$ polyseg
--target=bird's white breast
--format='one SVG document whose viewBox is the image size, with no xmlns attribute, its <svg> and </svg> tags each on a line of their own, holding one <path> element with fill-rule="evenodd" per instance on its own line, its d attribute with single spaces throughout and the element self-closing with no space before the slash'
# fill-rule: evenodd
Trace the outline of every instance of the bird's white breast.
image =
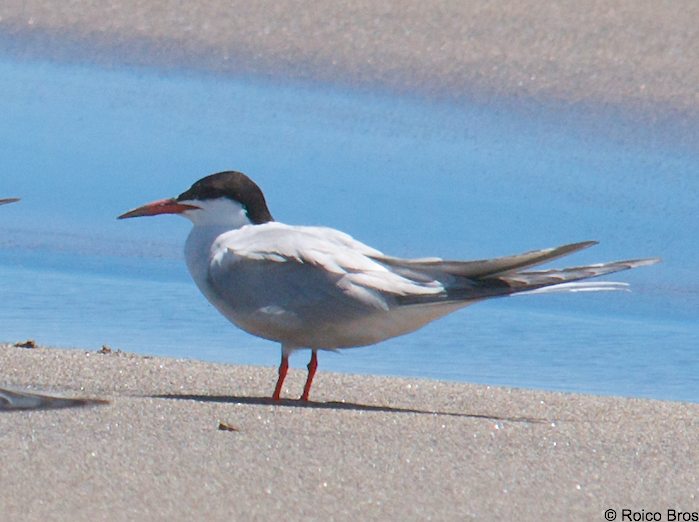
<svg viewBox="0 0 699 522">
<path fill-rule="evenodd" d="M 227 304 L 221 300 L 212 286 L 209 279 L 209 269 L 212 261 L 216 255 L 220 253 L 221 248 L 217 241 L 220 236 L 228 231 L 227 227 L 213 226 L 194 226 L 191 231 L 185 243 L 185 258 L 188 269 L 196 285 L 208 300 L 228 318 L 232 320 Z"/>
</svg>

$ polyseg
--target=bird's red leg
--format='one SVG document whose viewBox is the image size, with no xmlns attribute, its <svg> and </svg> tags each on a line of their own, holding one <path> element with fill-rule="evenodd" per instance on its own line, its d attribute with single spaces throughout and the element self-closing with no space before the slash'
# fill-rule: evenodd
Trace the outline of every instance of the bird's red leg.
<svg viewBox="0 0 699 522">
<path fill-rule="evenodd" d="M 277 401 L 280 400 L 280 396 L 284 380 L 287 374 L 288 368 L 288 356 L 286 353 L 282 353 L 282 357 L 278 371 L 278 378 L 272 399 Z"/>
<path fill-rule="evenodd" d="M 302 401 L 309 401 L 309 395 L 313 380 L 318 366 L 317 359 L 317 354 L 316 350 L 313 350 L 311 360 L 307 366 L 308 370 L 308 374 L 306 382 L 304 388 L 303 394 L 301 398 Z"/>
</svg>

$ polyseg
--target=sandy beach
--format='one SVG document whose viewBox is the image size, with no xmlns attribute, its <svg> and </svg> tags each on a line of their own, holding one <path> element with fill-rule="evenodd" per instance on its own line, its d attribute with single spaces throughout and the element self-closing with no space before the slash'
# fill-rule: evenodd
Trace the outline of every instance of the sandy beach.
<svg viewBox="0 0 699 522">
<path fill-rule="evenodd" d="M 75 350 L 29 349 L 1 346 L 0 361 L 5 380 L 12 386 L 61 391 L 69 396 L 109 399 L 109 405 L 72 409 L 0 413 L 3 470 L 0 486 L 0 504 L 5 520 L 268 520 L 276 518 L 322 520 L 602 520 L 606 509 L 697 510 L 699 487 L 696 466 L 699 450 L 699 405 L 576 395 L 417 380 L 319 373 L 311 404 L 288 401 L 274 406 L 267 398 L 275 378 L 275 369 L 219 365 L 118 353 L 105 354 Z M 293 397 L 301 391 L 304 374 L 294 370 L 284 393 Z M 218 429 L 221 421 L 234 431 Z"/>
<path fill-rule="evenodd" d="M 123 0 L 107 3 L 88 0 L 57 4 L 40 0 L 6 0 L 0 7 L 0 32 L 5 50 L 20 56 L 94 62 L 111 65 L 130 64 L 203 70 L 235 75 L 329 83 L 367 89 L 383 88 L 392 92 L 413 93 L 454 100 L 512 98 L 571 104 L 592 102 L 607 107 L 624 106 L 657 118 L 698 114 L 699 6 L 690 0 L 654 2 L 638 0 L 561 2 L 551 5 L 532 0 L 484 2 L 434 1 L 353 2 L 351 7 L 337 0 L 318 3 L 291 0 L 247 2 L 237 0 L 223 4 L 210 0 L 176 4 Z"/>
<path fill-rule="evenodd" d="M 604 520 L 606 511 L 659 511 L 666 521 L 668 509 L 699 512 L 699 404 L 565 394 L 423 380 L 333 374 L 320 369 L 309 405 L 290 400 L 274 405 L 269 399 L 276 376 L 275 368 L 247 367 L 113 353 L 0 345 L 0 387 L 109 401 L 105 404 L 74 408 L 0 412 L 1 449 L 0 510 L 2 520 L 522 520 Z M 699 4 L 689 1 L 560 2 L 553 6 L 531 0 L 491 2 L 353 2 L 351 8 L 335 0 L 318 4 L 293 1 L 180 3 L 123 1 L 108 3 L 86 0 L 58 4 L 41 0 L 5 0 L 0 7 L 0 49 L 17 59 L 42 59 L 114 67 L 139 66 L 328 85 L 458 102 L 515 99 L 529 103 L 628 111 L 644 121 L 695 131 L 699 115 Z M 306 374 L 295 369 L 287 380 L 285 396 L 299 396 Z M 696 134 L 679 133 L 695 145 Z"/>
<path fill-rule="evenodd" d="M 633 146 L 651 139 L 696 150 L 699 139 L 699 23 L 699 6 L 690 0 L 654 2 L 637 0 L 566 2 L 549 5 L 534 0 L 485 2 L 357 1 L 350 6 L 336 0 L 314 3 L 295 0 L 221 3 L 209 0 L 186 4 L 124 0 L 106 3 L 89 0 L 56 4 L 42 0 L 7 0 L 0 5 L 0 50 L 14 58 L 96 64 L 102 67 L 144 66 L 167 72 L 193 72 L 314 86 L 318 84 L 357 91 L 414 96 L 420 99 L 459 105 L 487 104 L 518 112 L 523 119 L 537 118 L 551 110 L 559 124 L 585 125 L 590 133 Z M 616 123 L 608 124 L 611 113 Z"/>
</svg>

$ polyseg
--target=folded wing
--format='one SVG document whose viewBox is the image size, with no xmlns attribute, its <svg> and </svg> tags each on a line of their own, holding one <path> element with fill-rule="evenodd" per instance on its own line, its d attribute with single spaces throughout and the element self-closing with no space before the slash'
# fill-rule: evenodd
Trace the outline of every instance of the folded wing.
<svg viewBox="0 0 699 522">
<path fill-rule="evenodd" d="M 404 259 L 388 256 L 334 229 L 318 227 L 292 227 L 278 223 L 269 223 L 248 231 L 242 229 L 229 233 L 226 242 L 225 254 L 217 265 L 212 265 L 211 279 L 219 286 L 229 287 L 244 284 L 228 281 L 230 269 L 234 263 L 237 270 L 246 270 L 246 276 L 239 281 L 259 281 L 269 302 L 285 302 L 289 307 L 310 305 L 314 308 L 330 301 L 349 306 L 388 309 L 394 306 L 472 301 L 513 294 L 539 291 L 550 286 L 550 291 L 617 290 L 626 286 L 619 283 L 575 283 L 579 281 L 658 262 L 654 259 L 620 261 L 561 269 L 530 271 L 526 269 L 595 245 L 596 241 L 587 241 L 498 258 L 470 261 L 455 261 L 436 258 Z M 241 292 L 241 288 L 228 288 L 229 292 Z M 253 293 L 253 289 L 247 289 L 246 295 Z"/>
</svg>

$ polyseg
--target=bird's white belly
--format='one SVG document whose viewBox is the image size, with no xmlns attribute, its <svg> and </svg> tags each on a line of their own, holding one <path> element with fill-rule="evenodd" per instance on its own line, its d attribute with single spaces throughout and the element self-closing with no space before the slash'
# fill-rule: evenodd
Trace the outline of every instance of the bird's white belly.
<svg viewBox="0 0 699 522">
<path fill-rule="evenodd" d="M 387 311 L 378 311 L 358 318 L 346 319 L 339 316 L 337 321 L 303 321 L 293 312 L 267 307 L 259 309 L 252 313 L 239 313 L 227 303 L 214 297 L 209 299 L 221 313 L 242 330 L 259 337 L 279 342 L 289 347 L 299 347 L 321 349 L 339 349 L 370 345 L 417 330 L 429 322 L 470 304 L 466 302 L 421 306 L 408 306 L 393 308 Z"/>
</svg>

